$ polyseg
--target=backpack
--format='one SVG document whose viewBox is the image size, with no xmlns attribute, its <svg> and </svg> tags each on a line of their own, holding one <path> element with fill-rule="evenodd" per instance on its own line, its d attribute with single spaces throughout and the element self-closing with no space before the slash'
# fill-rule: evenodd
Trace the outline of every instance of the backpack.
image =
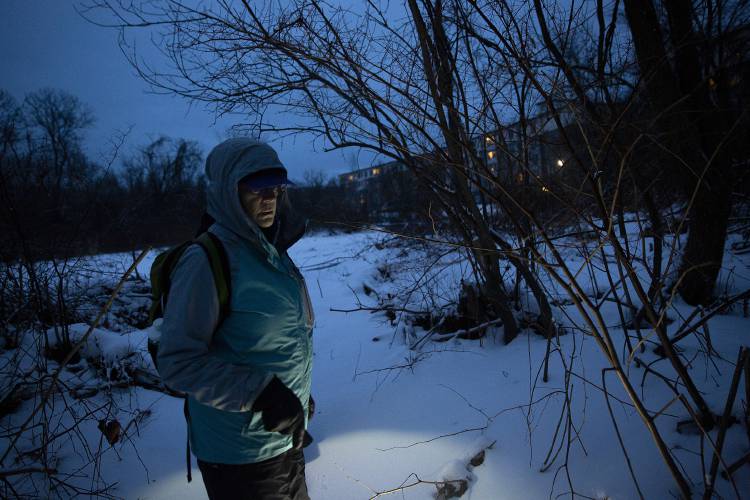
<svg viewBox="0 0 750 500">
<path fill-rule="evenodd" d="M 150 269 L 151 293 L 152 302 L 149 312 L 149 324 L 159 326 L 158 320 L 162 318 L 165 310 L 171 285 L 171 273 L 187 248 L 193 244 L 198 244 L 205 252 L 209 261 L 213 276 L 219 303 L 219 319 L 216 330 L 229 313 L 231 288 L 231 277 L 228 260 L 224 246 L 216 236 L 209 232 L 203 232 L 194 239 L 183 243 L 159 254 L 155 259 Z M 158 372 L 158 365 L 157 356 L 160 337 L 156 335 L 150 335 L 148 341 L 148 351 Z"/>
<path fill-rule="evenodd" d="M 148 341 L 148 350 L 154 365 L 158 372 L 158 362 L 157 357 L 160 340 L 160 333 L 158 329 L 165 310 L 171 285 L 171 276 L 172 272 L 187 248 L 193 244 L 197 244 L 203 249 L 207 256 L 213 276 L 219 303 L 219 319 L 214 332 L 218 329 L 229 313 L 231 292 L 231 277 L 228 258 L 224 246 L 217 236 L 207 231 L 203 231 L 193 240 L 187 241 L 161 253 L 155 258 L 150 270 L 152 304 L 149 313 L 149 322 L 153 327 L 150 331 Z M 189 434 L 190 417 L 188 408 L 187 395 L 165 386 L 167 393 L 184 399 L 183 410 L 188 427 L 188 433 L 186 459 L 187 465 L 187 479 L 190 483 L 192 479 Z"/>
</svg>

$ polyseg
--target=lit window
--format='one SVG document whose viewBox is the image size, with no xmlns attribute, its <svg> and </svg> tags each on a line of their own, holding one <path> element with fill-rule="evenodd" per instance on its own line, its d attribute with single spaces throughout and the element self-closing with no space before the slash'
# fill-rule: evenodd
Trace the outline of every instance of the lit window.
<svg viewBox="0 0 750 500">
<path fill-rule="evenodd" d="M 380 168 L 373 168 L 372 171 L 372 175 L 379 175 L 380 173 Z"/>
<path fill-rule="evenodd" d="M 495 156 L 495 152 L 493 151 L 489 151 L 488 153 L 488 157 L 489 159 L 493 159 Z"/>
<path fill-rule="evenodd" d="M 524 178 L 524 176 L 523 172 L 519 172 L 516 177 L 517 182 L 523 182 Z"/>
<path fill-rule="evenodd" d="M 541 186 L 543 187 L 541 188 L 543 192 L 547 192 L 551 191 L 545 186 Z"/>
<path fill-rule="evenodd" d="M 558 167 L 563 167 L 564 165 L 564 160 L 560 159 L 558 159 L 556 163 Z"/>
<path fill-rule="evenodd" d="M 352 174 L 351 174 L 348 176 L 348 180 L 351 181 L 355 180 L 354 179 L 354 175 Z"/>
</svg>

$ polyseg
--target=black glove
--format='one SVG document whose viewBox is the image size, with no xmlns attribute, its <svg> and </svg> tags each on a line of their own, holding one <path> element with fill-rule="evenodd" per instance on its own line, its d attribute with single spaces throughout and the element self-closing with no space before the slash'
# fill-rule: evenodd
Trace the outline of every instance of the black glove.
<svg viewBox="0 0 750 500">
<path fill-rule="evenodd" d="M 308 405 L 308 423 L 313 418 L 315 410 L 315 402 L 312 396 L 313 395 L 310 395 Z"/>
<path fill-rule="evenodd" d="M 277 432 L 293 436 L 293 445 L 296 449 L 302 442 L 304 434 L 304 410 L 298 398 L 278 377 L 274 376 L 271 381 L 256 399 L 251 410 L 255 412 L 262 412 L 262 418 L 265 430 L 272 432 Z"/>
<path fill-rule="evenodd" d="M 315 402 L 311 394 L 308 403 L 308 422 L 312 420 L 315 410 Z M 308 447 L 314 440 L 312 436 L 311 436 L 307 430 L 304 433 L 302 444 L 303 448 Z"/>
<path fill-rule="evenodd" d="M 303 439 L 302 442 L 302 446 L 303 448 L 307 448 L 310 444 L 312 444 L 314 440 L 312 436 L 310 435 L 308 431 L 304 431 Z"/>
</svg>

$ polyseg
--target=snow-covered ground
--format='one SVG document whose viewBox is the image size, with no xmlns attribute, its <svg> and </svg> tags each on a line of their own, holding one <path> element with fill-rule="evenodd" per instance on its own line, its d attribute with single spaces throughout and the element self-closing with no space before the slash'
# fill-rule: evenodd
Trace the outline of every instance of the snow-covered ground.
<svg viewBox="0 0 750 500">
<path fill-rule="evenodd" d="M 306 236 L 290 252 L 307 279 L 316 313 L 313 385 L 317 411 L 309 429 L 316 441 L 306 450 L 308 488 L 314 500 L 357 500 L 392 491 L 397 498 L 435 499 L 435 482 L 466 478 L 470 487 L 463 498 L 488 500 L 553 498 L 574 491 L 582 497 L 625 499 L 638 497 L 601 391 L 604 360 L 592 337 L 579 334 L 562 335 L 550 366 L 550 381 L 542 383 L 540 371 L 546 348 L 546 340 L 525 330 L 510 345 L 503 345 L 501 330 L 492 331 L 482 340 L 423 341 L 418 349 L 408 349 L 426 332 L 366 309 L 391 294 L 410 298 L 409 304 L 419 310 L 430 297 L 435 309 L 454 299 L 459 279 L 470 271 L 458 252 L 445 249 L 397 245 L 389 237 L 374 233 Z M 142 388 L 110 389 L 87 367 L 66 376 L 68 384 L 98 386 L 102 393 L 88 399 L 58 399 L 82 414 L 111 399 L 111 416 L 127 428 L 125 439 L 110 447 L 92 419 L 81 432 L 101 458 L 75 447 L 72 440 L 59 441 L 59 471 L 80 473 L 79 485 L 91 489 L 114 484 L 108 493 L 116 497 L 189 500 L 206 497 L 196 464 L 192 484 L 185 479 L 185 429 L 181 400 Z M 645 499 L 677 497 L 675 485 L 648 432 L 616 379 L 610 372 L 605 378 L 614 415 Z M 687 358 L 694 360 L 690 370 L 714 411 L 722 411 L 738 347 L 747 341 L 748 322 L 740 308 L 711 319 L 710 326 L 714 347 L 724 359 L 692 355 L 698 349 L 688 341 L 681 345 Z M 144 331 L 126 332 L 112 316 L 106 327 L 95 333 L 84 354 L 92 358 L 104 354 L 103 368 L 123 370 L 126 363 L 148 365 Z M 681 406 L 674 404 L 658 420 L 660 431 L 691 479 L 700 478 L 700 437 L 676 433 L 676 421 L 689 418 Z M 730 293 L 750 288 L 748 260 L 728 254 L 722 282 Z M 556 433 L 568 384 L 572 400 L 572 447 L 563 447 L 546 472 L 541 472 L 551 447 L 553 457 L 560 447 L 563 429 Z M 655 413 L 673 398 L 668 389 L 653 377 L 646 377 L 644 390 L 646 407 Z M 744 427 L 735 424 L 728 433 L 724 456 L 735 458 L 749 450 Z M 115 273 L 132 262 L 131 255 L 101 256 L 88 267 Z M 750 496 L 750 465 L 734 475 L 740 494 Z M 148 300 L 135 292 L 118 304 L 121 311 L 141 306 Z M 563 326 L 576 317 L 572 306 L 560 306 L 554 313 Z M 35 401 L 29 401 L 3 425 L 21 422 Z M 723 498 L 736 497 L 728 482 L 720 478 L 717 487 Z M 63 427 L 71 412 L 60 412 L 49 416 L 51 424 Z M 629 369 L 639 391 L 643 370 L 630 363 Z M 604 318 L 608 324 L 619 323 L 614 305 Z M 674 311 L 688 316 L 690 308 L 677 303 Z M 153 255 L 139 266 L 145 277 Z M 738 397 L 734 413 L 739 417 L 744 397 Z M 648 350 L 642 356 L 647 362 L 658 359 Z M 565 380 L 564 361 L 575 375 Z M 78 336 L 84 328 L 76 325 L 71 331 Z M 32 442 L 20 442 L 19 448 L 32 447 Z M 694 492 L 702 492 L 702 484 L 693 484 Z M 438 261 L 429 274 L 423 268 Z M 571 251 L 570 260 L 584 259 Z M 655 365 L 669 373 L 665 362 Z M 600 288 L 607 281 L 599 275 Z"/>
</svg>

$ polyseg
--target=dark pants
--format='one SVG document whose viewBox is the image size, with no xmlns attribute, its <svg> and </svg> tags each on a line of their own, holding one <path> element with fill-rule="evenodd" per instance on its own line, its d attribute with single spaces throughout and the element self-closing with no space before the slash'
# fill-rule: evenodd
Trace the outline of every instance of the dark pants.
<svg viewBox="0 0 750 500">
<path fill-rule="evenodd" d="M 301 450 L 290 450 L 281 455 L 265 461 L 257 463 L 236 465 L 209 463 L 198 460 L 198 464 L 210 500 L 309 500 L 305 478 L 305 463 L 303 454 Z"/>
</svg>

